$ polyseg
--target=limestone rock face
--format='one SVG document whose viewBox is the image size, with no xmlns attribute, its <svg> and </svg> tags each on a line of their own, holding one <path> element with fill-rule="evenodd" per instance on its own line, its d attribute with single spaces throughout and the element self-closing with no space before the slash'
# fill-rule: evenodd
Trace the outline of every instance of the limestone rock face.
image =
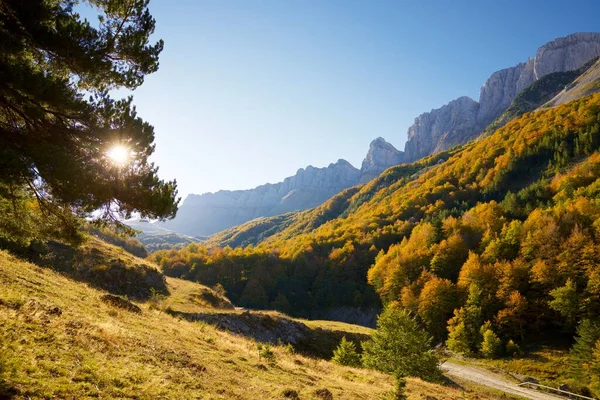
<svg viewBox="0 0 600 400">
<path fill-rule="evenodd" d="M 421 115 L 415 119 L 415 124 L 409 128 L 404 160 L 409 162 L 473 139 L 506 110 L 519 92 L 535 81 L 550 73 L 568 71 L 578 69 L 591 59 L 600 55 L 600 33 L 576 33 L 565 37 L 556 39 L 544 45 L 537 50 L 535 57 L 513 67 L 501 70 L 492 74 L 481 88 L 479 102 L 463 97 L 459 98 L 440 108 Z"/>
<path fill-rule="evenodd" d="M 295 175 L 287 178 L 282 182 L 274 184 L 264 184 L 253 189 L 230 191 L 226 190 L 198 195 L 192 194 L 187 197 L 181 206 L 175 219 L 165 222 L 163 226 L 173 231 L 193 236 L 207 236 L 222 230 L 251 220 L 260 217 L 277 215 L 291 211 L 308 209 L 319 205 L 334 195 L 347 188 L 357 184 L 362 173 L 345 160 L 339 160 L 324 168 L 316 168 L 312 166 L 299 169 Z"/>
<path fill-rule="evenodd" d="M 536 55 L 533 68 L 536 79 L 553 72 L 573 70 L 579 68 L 589 60 L 600 55 L 600 33 L 576 33 L 565 37 L 556 39 L 546 44 L 538 49 Z"/>
<path fill-rule="evenodd" d="M 516 66 L 498 71 L 492 74 L 484 84 L 480 91 L 479 108 L 477 118 L 477 122 L 472 129 L 481 131 L 510 106 L 511 102 L 517 95 L 520 92 L 535 80 L 534 71 L 534 60 L 530 59 L 525 63 L 521 63 Z"/>
<path fill-rule="evenodd" d="M 414 124 L 408 129 L 408 139 L 405 147 L 404 162 L 410 162 L 460 143 L 469 138 L 477 121 L 476 120 L 479 104 L 475 101 L 468 97 L 461 97 L 440 108 L 427 113 L 422 114 L 416 118 Z"/>
<path fill-rule="evenodd" d="M 404 156 L 404 152 L 398 150 L 384 139 L 380 137 L 371 142 L 368 153 L 362 163 L 361 171 L 362 173 L 361 182 L 366 182 L 374 178 L 386 169 L 394 165 L 400 164 L 403 160 Z"/>
</svg>

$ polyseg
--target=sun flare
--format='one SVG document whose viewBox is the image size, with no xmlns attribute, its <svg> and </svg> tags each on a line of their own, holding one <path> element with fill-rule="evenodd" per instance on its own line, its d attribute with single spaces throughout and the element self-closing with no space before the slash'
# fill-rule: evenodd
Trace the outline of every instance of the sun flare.
<svg viewBox="0 0 600 400">
<path fill-rule="evenodd" d="M 116 166 L 121 166 L 125 165 L 128 161 L 130 156 L 130 150 L 126 146 L 120 145 L 115 145 L 107 151 L 107 155 L 113 164 L 118 165 Z"/>
</svg>

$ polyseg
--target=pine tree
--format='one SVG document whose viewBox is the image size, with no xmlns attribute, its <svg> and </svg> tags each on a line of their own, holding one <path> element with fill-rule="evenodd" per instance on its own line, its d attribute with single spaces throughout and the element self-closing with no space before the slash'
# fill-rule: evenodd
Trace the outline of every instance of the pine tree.
<svg viewBox="0 0 600 400">
<path fill-rule="evenodd" d="M 389 305 L 378 318 L 376 330 L 368 341 L 363 343 L 363 364 L 367 367 L 390 373 L 400 374 L 400 376 L 413 376 L 428 380 L 436 380 L 440 378 L 440 372 L 438 366 L 438 361 L 431 346 L 431 338 L 406 311 Z"/>
<path fill-rule="evenodd" d="M 158 57 L 163 48 L 163 41 L 149 45 L 149 37 L 154 32 L 155 22 L 147 8 L 148 0 L 98 0 L 91 2 L 98 14 L 98 25 L 81 18 L 74 8 L 77 1 L 3 0 L 0 5 L 0 165 L 0 196 L 11 203 L 35 201 L 39 212 L 45 217 L 59 219 L 64 229 L 75 231 L 77 227 L 72 217 L 73 212 L 80 216 L 90 216 L 93 211 L 102 210 L 98 220 L 119 225 L 117 217 L 139 212 L 145 218 L 172 218 L 177 210 L 176 183 L 162 181 L 157 176 L 157 168 L 147 160 L 154 150 L 154 128 L 137 116 L 131 97 L 120 101 L 111 98 L 108 91 L 117 88 L 134 89 L 142 84 L 145 76 L 158 70 Z M 115 145 L 121 146 L 130 155 L 127 164 L 117 166 L 110 162 L 107 152 Z M 37 232 L 41 237 L 52 232 Z"/>
<path fill-rule="evenodd" d="M 347 340 L 345 336 L 343 336 L 337 348 L 334 352 L 333 356 L 332 361 L 337 364 L 346 366 L 359 367 L 361 364 L 360 356 L 357 352 L 356 345 L 354 342 Z"/>
<path fill-rule="evenodd" d="M 596 321 L 586 320 L 581 322 L 577 328 L 577 334 L 575 338 L 575 343 L 570 352 L 572 363 L 573 374 L 575 378 L 581 381 L 589 381 L 590 377 L 591 366 L 594 360 L 594 348 L 596 344 L 600 339 L 600 323 Z"/>
</svg>

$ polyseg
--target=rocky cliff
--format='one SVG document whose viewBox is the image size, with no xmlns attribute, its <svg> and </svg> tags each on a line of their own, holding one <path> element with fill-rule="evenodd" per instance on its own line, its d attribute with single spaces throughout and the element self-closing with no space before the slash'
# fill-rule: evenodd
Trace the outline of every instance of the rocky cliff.
<svg viewBox="0 0 600 400">
<path fill-rule="evenodd" d="M 361 170 L 362 174 L 360 182 L 367 182 L 379 175 L 383 171 L 391 166 L 396 165 L 402 162 L 404 156 L 404 152 L 398 150 L 384 139 L 380 137 L 371 142 L 368 153 L 362 163 Z"/>
<path fill-rule="evenodd" d="M 403 161 L 408 162 L 414 161 L 425 156 L 445 149 L 454 145 L 464 143 L 471 139 L 474 127 L 477 123 L 477 113 L 480 105 L 475 101 L 468 97 L 461 97 L 440 108 L 427 113 L 422 114 L 416 118 L 414 124 L 409 128 L 405 148 Z"/>
<path fill-rule="evenodd" d="M 591 59 L 600 55 L 600 33 L 577 33 L 554 40 L 544 45 L 537 50 L 535 57 L 513 67 L 501 70 L 492 74 L 480 89 L 479 103 L 467 97 L 461 97 L 440 108 L 421 115 L 415 119 L 415 123 L 408 129 L 408 138 L 405 148 L 404 162 L 409 162 L 473 139 L 487 126 L 505 111 L 519 93 L 533 82 L 550 73 L 567 71 L 578 69 Z"/>
</svg>

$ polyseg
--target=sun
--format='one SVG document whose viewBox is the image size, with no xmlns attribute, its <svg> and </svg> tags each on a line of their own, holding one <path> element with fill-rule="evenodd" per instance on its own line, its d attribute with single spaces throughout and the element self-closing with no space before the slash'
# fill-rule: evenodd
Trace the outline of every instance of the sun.
<svg viewBox="0 0 600 400">
<path fill-rule="evenodd" d="M 126 146 L 122 145 L 115 145 L 107 151 L 107 155 L 113 164 L 117 166 L 121 166 L 125 165 L 128 161 L 130 156 L 131 151 Z"/>
</svg>

